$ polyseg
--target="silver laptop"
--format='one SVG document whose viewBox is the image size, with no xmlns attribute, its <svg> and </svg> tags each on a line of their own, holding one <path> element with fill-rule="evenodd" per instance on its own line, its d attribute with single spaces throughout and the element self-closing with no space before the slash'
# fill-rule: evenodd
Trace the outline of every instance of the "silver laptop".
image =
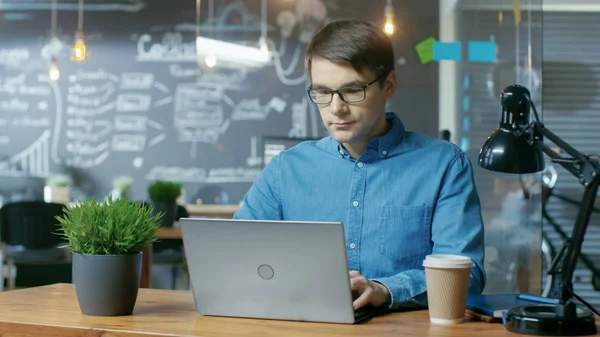
<svg viewBox="0 0 600 337">
<path fill-rule="evenodd" d="M 342 223 L 322 222 L 272 221 L 194 218 L 181 218 L 182 235 L 196 310 L 201 315 L 341 323 L 355 323 L 373 315 L 379 310 L 368 308 L 354 312 L 352 305 L 353 300 L 350 285 L 343 227 Z"/>
</svg>

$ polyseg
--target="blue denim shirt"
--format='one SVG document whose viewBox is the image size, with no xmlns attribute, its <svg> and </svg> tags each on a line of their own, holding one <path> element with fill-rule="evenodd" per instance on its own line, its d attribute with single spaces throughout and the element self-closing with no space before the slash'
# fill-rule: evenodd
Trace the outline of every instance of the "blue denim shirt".
<svg viewBox="0 0 600 337">
<path fill-rule="evenodd" d="M 385 135 L 371 139 L 364 153 L 354 161 L 340 144 L 330 136 L 317 141 L 306 141 L 275 156 L 257 178 L 243 199 L 243 205 L 234 217 L 240 219 L 256 219 L 343 222 L 349 268 L 360 272 L 364 277 L 381 283 L 389 289 L 391 296 L 390 308 L 426 305 L 426 282 L 422 262 L 427 254 L 458 254 L 470 257 L 473 262 L 470 278 L 470 292 L 479 293 L 483 290 L 486 280 L 483 264 L 484 256 L 484 231 L 479 200 L 474 183 L 471 164 L 465 154 L 451 143 L 407 131 L 395 114 L 389 113 L 385 115 L 392 127 Z"/>
</svg>

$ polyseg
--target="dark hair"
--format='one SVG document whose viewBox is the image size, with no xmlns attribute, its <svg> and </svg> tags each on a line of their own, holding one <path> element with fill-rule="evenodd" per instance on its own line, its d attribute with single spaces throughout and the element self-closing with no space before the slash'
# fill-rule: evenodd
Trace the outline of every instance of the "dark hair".
<svg viewBox="0 0 600 337">
<path fill-rule="evenodd" d="M 388 74 L 394 70 L 395 58 L 391 41 L 381 28 L 362 20 L 354 19 L 342 19 L 331 22 L 319 30 L 312 39 L 307 48 L 305 62 L 308 77 L 311 78 L 312 59 L 317 56 L 334 63 L 350 64 L 358 73 L 369 68 L 382 83 Z"/>
</svg>

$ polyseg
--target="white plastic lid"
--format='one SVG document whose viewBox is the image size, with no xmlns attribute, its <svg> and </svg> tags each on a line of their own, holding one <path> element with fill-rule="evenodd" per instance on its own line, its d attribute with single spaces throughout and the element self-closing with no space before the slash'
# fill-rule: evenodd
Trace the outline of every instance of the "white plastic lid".
<svg viewBox="0 0 600 337">
<path fill-rule="evenodd" d="M 436 254 L 432 255 L 428 255 L 423 262 L 423 266 L 431 268 L 471 268 L 472 262 L 470 258 L 465 256 L 445 254 Z"/>
</svg>

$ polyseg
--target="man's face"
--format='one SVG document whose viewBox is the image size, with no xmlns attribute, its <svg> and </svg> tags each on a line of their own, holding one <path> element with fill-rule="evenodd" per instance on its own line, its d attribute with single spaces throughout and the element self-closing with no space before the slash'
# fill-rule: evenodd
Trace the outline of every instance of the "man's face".
<svg viewBox="0 0 600 337">
<path fill-rule="evenodd" d="M 338 94 L 334 93 L 331 103 L 327 104 L 317 104 L 324 124 L 334 139 L 343 144 L 364 143 L 386 129 L 385 110 L 386 100 L 392 96 L 395 85 L 387 79 L 382 86 L 378 81 L 367 88 L 364 101 L 353 103 L 344 102 Z M 349 65 L 333 63 L 322 58 L 313 58 L 311 67 L 312 89 L 318 89 L 327 95 L 327 90 L 336 90 L 349 87 L 358 88 L 375 80 L 375 74 L 369 70 L 358 72 Z M 392 72 L 388 78 L 396 75 Z"/>
</svg>

